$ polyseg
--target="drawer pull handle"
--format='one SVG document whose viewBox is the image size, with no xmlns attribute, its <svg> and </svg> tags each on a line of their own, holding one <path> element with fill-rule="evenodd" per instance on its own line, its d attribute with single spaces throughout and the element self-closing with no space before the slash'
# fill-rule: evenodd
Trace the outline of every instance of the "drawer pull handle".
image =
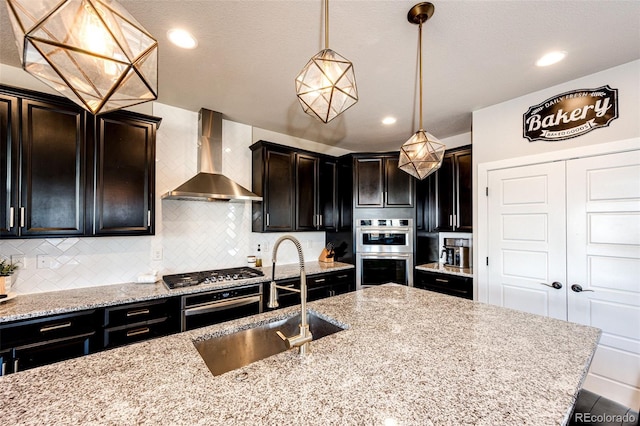
<svg viewBox="0 0 640 426">
<path fill-rule="evenodd" d="M 52 325 L 43 327 L 40 330 L 41 333 L 55 330 L 69 327 L 73 324 L 69 321 L 69 322 L 57 324 Z"/>
<path fill-rule="evenodd" d="M 348 276 L 346 273 L 345 275 L 340 275 L 336 277 L 339 279 L 343 279 L 348 277 Z"/>
<path fill-rule="evenodd" d="M 324 278 L 320 279 L 316 279 L 315 282 L 316 283 L 320 283 L 326 281 L 326 279 Z"/>
<path fill-rule="evenodd" d="M 150 330 L 147 326 L 143 328 L 127 331 L 126 335 L 127 337 L 131 337 L 139 335 L 146 334 L 150 332 Z"/>
<path fill-rule="evenodd" d="M 444 279 L 436 278 L 435 281 L 444 283 L 448 283 L 450 281 L 446 279 Z"/>
<path fill-rule="evenodd" d="M 129 311 L 128 311 L 126 315 L 127 317 L 131 317 L 133 316 L 149 314 L 150 312 L 150 310 L 145 308 L 137 310 Z"/>
</svg>

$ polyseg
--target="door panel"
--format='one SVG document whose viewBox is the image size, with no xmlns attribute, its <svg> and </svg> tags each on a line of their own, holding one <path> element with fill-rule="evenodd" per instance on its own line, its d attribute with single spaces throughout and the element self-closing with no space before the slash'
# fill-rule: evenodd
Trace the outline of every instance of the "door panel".
<svg viewBox="0 0 640 426">
<path fill-rule="evenodd" d="M 564 163 L 550 163 L 493 171 L 489 173 L 488 227 L 489 267 L 489 303 L 562 319 L 566 319 L 565 240 Z M 550 286 L 556 281 L 563 286 L 558 290 Z"/>
<path fill-rule="evenodd" d="M 525 288 L 518 286 L 502 285 L 501 306 L 538 315 L 549 316 L 551 302 L 549 296 L 549 292 L 532 288 Z"/>
<path fill-rule="evenodd" d="M 640 407 L 640 279 L 640 170 L 640 151 L 633 151 L 567 161 L 567 186 L 572 189 L 567 194 L 568 216 L 567 229 L 568 241 L 568 284 L 579 284 L 585 292 L 568 291 L 568 320 L 601 328 L 603 332 L 585 387 L 616 400 L 628 406 Z"/>
</svg>

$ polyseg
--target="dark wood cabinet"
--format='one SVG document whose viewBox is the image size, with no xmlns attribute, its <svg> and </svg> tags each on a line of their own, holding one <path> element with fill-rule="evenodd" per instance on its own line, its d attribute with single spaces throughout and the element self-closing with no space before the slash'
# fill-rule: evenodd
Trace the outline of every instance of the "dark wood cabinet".
<svg viewBox="0 0 640 426">
<path fill-rule="evenodd" d="M 336 159 L 330 158 L 321 158 L 319 163 L 318 192 L 318 229 L 328 231 L 334 231 L 338 229 L 339 223 L 339 214 L 338 199 L 339 195 L 338 178 L 338 164 Z"/>
<path fill-rule="evenodd" d="M 12 322 L 0 326 L 0 352 L 2 359 L 4 374 L 14 373 L 39 366 L 89 354 L 97 347 L 96 310 L 90 310 L 74 313 L 57 315 L 36 319 Z"/>
<path fill-rule="evenodd" d="M 369 208 L 399 207 L 410 208 L 414 206 L 414 178 L 398 169 L 398 153 L 390 153 L 383 155 L 354 156 L 355 178 L 355 206 Z"/>
<path fill-rule="evenodd" d="M 418 270 L 415 273 L 414 287 L 450 295 L 472 300 L 473 298 L 473 278 L 469 277 Z"/>
<path fill-rule="evenodd" d="M 253 158 L 252 163 L 253 168 L 252 191 L 263 198 L 263 202 L 253 202 L 253 232 L 273 231 L 280 232 L 294 230 L 294 213 L 293 208 L 294 204 L 294 174 L 295 158 L 294 153 L 289 150 L 268 145 L 259 142 L 251 146 Z"/>
<path fill-rule="evenodd" d="M 175 333 L 180 331 L 179 302 L 178 298 L 165 298 L 156 300 L 104 308 L 102 327 L 102 348 L 108 348 L 125 345 Z"/>
<path fill-rule="evenodd" d="M 455 231 L 472 232 L 472 152 L 470 146 L 446 152 L 441 168 L 435 174 L 436 195 L 435 200 L 435 221 L 433 229 L 437 231 Z"/>
<path fill-rule="evenodd" d="M 337 196 L 337 232 L 351 231 L 353 224 L 353 160 L 350 155 L 338 158 L 337 180 L 335 185 Z"/>
<path fill-rule="evenodd" d="M 18 205 L 17 199 L 18 195 L 17 190 L 12 191 L 11 188 L 17 188 L 18 183 L 18 173 L 19 127 L 19 106 L 17 97 L 0 93 L 0 164 L 1 168 L 0 181 L 0 236 L 4 237 L 12 235 L 17 235 L 18 229 L 16 225 L 16 214 L 15 210 Z"/>
<path fill-rule="evenodd" d="M 60 103 L 50 100 L 45 101 L 23 98 L 21 102 L 21 134 L 20 197 L 17 211 L 18 235 L 23 237 L 32 236 L 75 236 L 84 235 L 86 231 L 85 210 L 85 184 L 87 165 L 86 144 L 86 112 L 73 104 Z"/>
<path fill-rule="evenodd" d="M 263 197 L 263 202 L 253 202 L 253 232 L 266 232 L 334 230 L 338 225 L 338 202 L 336 189 L 337 181 L 337 162 L 336 158 L 263 141 L 259 141 L 251 146 L 253 153 L 253 176 L 252 191 Z"/>
<path fill-rule="evenodd" d="M 421 231 L 432 232 L 436 226 L 436 221 L 435 217 L 436 213 L 436 191 L 437 193 L 435 174 L 432 174 L 422 180 L 417 180 L 416 185 L 416 230 Z"/>
<path fill-rule="evenodd" d="M 312 301 L 347 293 L 355 290 L 355 280 L 354 269 L 350 269 L 307 276 L 307 301 Z M 279 308 L 297 305 L 301 302 L 299 293 L 297 292 L 278 289 L 278 298 Z M 300 279 L 297 277 L 277 281 L 278 285 L 283 286 L 300 289 Z M 268 297 L 265 297 L 264 304 L 264 311 L 269 310 L 268 305 Z M 268 287 L 264 294 L 269 294 Z M 266 282 L 265 286 L 270 285 Z"/>
<path fill-rule="evenodd" d="M 314 156 L 297 153 L 295 165 L 295 208 L 296 224 L 295 229 L 299 231 L 312 230 L 316 230 L 319 225 L 318 202 L 319 158 Z"/>
<path fill-rule="evenodd" d="M 4 237 L 51 237 L 121 235 L 148 235 L 154 233 L 155 137 L 160 120 L 154 117 L 121 111 L 96 117 L 64 98 L 0 85 L 0 135 L 2 146 L 0 187 L 0 234 Z"/>
<path fill-rule="evenodd" d="M 125 113 L 113 113 L 106 116 L 97 116 L 96 121 L 96 182 L 95 235 L 154 235 L 155 154 L 155 140 L 158 121 L 150 117 L 133 116 Z"/>
</svg>

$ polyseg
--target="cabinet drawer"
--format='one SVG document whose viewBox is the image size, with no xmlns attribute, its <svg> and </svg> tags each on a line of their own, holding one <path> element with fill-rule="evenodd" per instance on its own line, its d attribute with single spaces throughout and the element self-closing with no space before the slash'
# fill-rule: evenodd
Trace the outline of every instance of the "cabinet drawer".
<svg viewBox="0 0 640 426">
<path fill-rule="evenodd" d="M 115 327 L 108 328 L 104 330 L 104 348 L 108 348 L 120 346 L 170 334 L 172 331 L 167 317 L 162 317 L 138 324 Z"/>
<path fill-rule="evenodd" d="M 433 273 L 423 272 L 418 272 L 415 287 L 450 295 L 469 299 L 473 299 L 473 278 L 461 277 L 453 275 Z"/>
<path fill-rule="evenodd" d="M 95 310 L 78 313 L 60 315 L 39 319 L 15 322 L 0 326 L 0 350 L 23 346 L 45 341 L 56 340 L 61 340 L 75 336 L 91 334 L 95 333 Z"/>
<path fill-rule="evenodd" d="M 170 299 L 160 299 L 162 300 L 151 301 L 106 308 L 104 312 L 104 326 L 109 328 L 132 324 L 135 324 L 169 316 L 171 309 Z"/>
</svg>

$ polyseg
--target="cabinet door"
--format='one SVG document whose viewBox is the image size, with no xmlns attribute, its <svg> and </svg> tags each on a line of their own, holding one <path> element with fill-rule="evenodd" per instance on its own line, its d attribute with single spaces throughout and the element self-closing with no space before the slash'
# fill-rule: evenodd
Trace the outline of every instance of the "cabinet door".
<svg viewBox="0 0 640 426">
<path fill-rule="evenodd" d="M 426 178 L 422 180 L 418 180 L 416 186 L 416 230 L 430 232 L 435 228 L 436 202 L 436 179 L 435 174 L 431 174 Z"/>
<path fill-rule="evenodd" d="M 95 235 L 150 235 L 154 233 L 154 201 L 155 163 L 155 139 L 156 123 L 105 116 L 101 116 L 96 119 L 97 144 Z"/>
<path fill-rule="evenodd" d="M 319 229 L 335 231 L 338 227 L 338 189 L 337 184 L 338 172 L 338 168 L 336 160 L 320 159 L 320 164 L 318 184 L 319 206 L 318 211 L 320 224 Z"/>
<path fill-rule="evenodd" d="M 85 231 L 85 179 L 86 167 L 85 150 L 86 146 L 85 135 L 86 113 L 77 106 L 22 99 L 22 154 L 20 220 L 21 232 L 22 236 L 61 235 L 83 235 Z"/>
<path fill-rule="evenodd" d="M 0 177 L 0 236 L 17 235 L 18 230 L 16 217 L 17 213 L 18 183 L 17 168 L 18 138 L 19 129 L 18 119 L 19 113 L 18 100 L 16 97 L 0 94 L 0 164 L 2 167 Z"/>
<path fill-rule="evenodd" d="M 449 231 L 453 230 L 453 214 L 454 192 L 454 154 L 447 154 L 444 158 L 441 166 L 435 174 L 437 193 L 436 194 L 435 224 L 434 231 Z"/>
<path fill-rule="evenodd" d="M 413 189 L 414 183 L 414 178 L 410 175 L 404 172 L 398 168 L 399 159 L 395 157 L 384 158 L 385 182 L 385 186 L 384 201 L 385 207 L 414 207 L 413 197 L 414 191 Z"/>
<path fill-rule="evenodd" d="M 348 158 L 340 160 L 338 164 L 338 176 L 336 185 L 336 189 L 338 198 L 338 231 L 349 231 L 352 229 L 353 197 L 353 161 L 349 156 Z"/>
<path fill-rule="evenodd" d="M 456 189 L 457 201 L 456 228 L 457 231 L 468 232 L 472 232 L 472 225 L 473 221 L 472 210 L 472 157 L 471 150 L 457 153 L 455 158 L 456 166 Z"/>
<path fill-rule="evenodd" d="M 355 160 L 356 174 L 356 207 L 383 207 L 383 177 L 384 163 L 383 158 L 358 158 Z"/>
<path fill-rule="evenodd" d="M 265 217 L 264 220 L 264 229 L 267 231 L 290 231 L 294 229 L 293 211 L 294 165 L 294 154 L 289 152 L 281 152 L 267 149 L 265 167 L 265 191 L 263 200 Z"/>
<path fill-rule="evenodd" d="M 318 198 L 317 193 L 317 185 L 319 158 L 301 154 L 296 154 L 296 189 L 295 193 L 296 205 L 296 230 L 302 231 L 309 230 L 314 230 L 319 227 L 319 223 L 317 203 Z"/>
</svg>

